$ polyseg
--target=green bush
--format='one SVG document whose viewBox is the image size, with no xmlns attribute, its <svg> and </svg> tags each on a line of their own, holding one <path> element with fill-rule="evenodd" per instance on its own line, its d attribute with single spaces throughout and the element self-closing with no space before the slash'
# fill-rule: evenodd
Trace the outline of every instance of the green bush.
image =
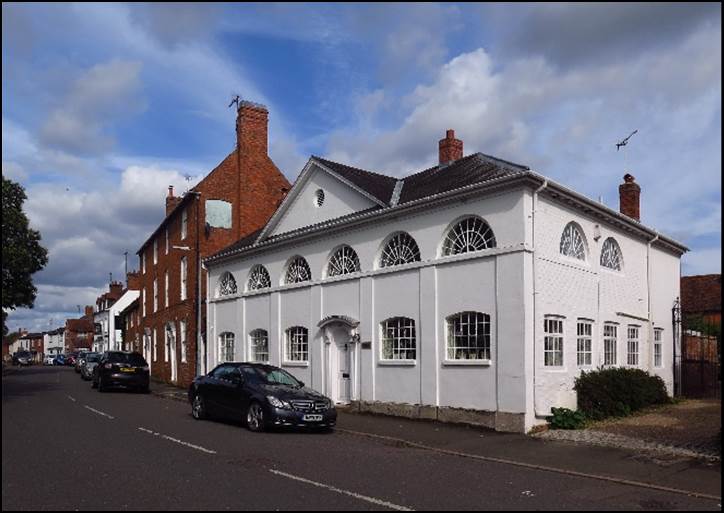
<svg viewBox="0 0 724 513">
<path fill-rule="evenodd" d="M 582 412 L 578 411 L 574 411 L 567 408 L 551 408 L 552 416 L 548 417 L 547 419 L 552 429 L 579 429 L 585 426 L 586 418 Z"/>
<path fill-rule="evenodd" d="M 650 405 L 665 404 L 671 401 L 666 392 L 665 384 L 659 376 L 654 376 L 640 369 L 628 368 L 601 368 L 590 372 L 584 372 L 576 379 L 574 388 L 578 396 L 578 408 L 590 419 L 599 420 L 609 417 L 623 417 Z"/>
</svg>

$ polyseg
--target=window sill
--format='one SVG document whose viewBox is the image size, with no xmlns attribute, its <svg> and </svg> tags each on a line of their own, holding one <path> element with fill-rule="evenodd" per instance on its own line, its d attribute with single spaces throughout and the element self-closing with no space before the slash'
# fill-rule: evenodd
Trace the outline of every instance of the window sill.
<svg viewBox="0 0 724 513">
<path fill-rule="evenodd" d="M 379 360 L 377 365 L 384 366 L 405 366 L 409 367 L 416 366 L 417 362 L 416 360 Z"/>
<path fill-rule="evenodd" d="M 282 361 L 282 366 L 287 367 L 309 367 L 309 362 L 307 361 L 284 361 L 283 363 Z"/>
<path fill-rule="evenodd" d="M 443 366 L 476 366 L 487 367 L 492 365 L 492 361 L 490 359 L 480 360 L 447 360 L 447 359 L 443 361 Z"/>
</svg>

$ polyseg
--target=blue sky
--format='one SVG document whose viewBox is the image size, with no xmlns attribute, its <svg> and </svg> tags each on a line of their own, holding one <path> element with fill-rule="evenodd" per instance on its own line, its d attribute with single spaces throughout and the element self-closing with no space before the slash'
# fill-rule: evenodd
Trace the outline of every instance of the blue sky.
<svg viewBox="0 0 724 513">
<path fill-rule="evenodd" d="M 642 221 L 692 248 L 684 258 L 684 274 L 721 273 L 721 6 L 717 4 L 212 4 L 3 4 L 3 68 L 2 173 L 27 187 L 27 213 L 50 251 L 50 263 L 35 278 L 39 291 L 35 309 L 11 312 L 10 328 L 48 329 L 77 314 L 77 305 L 93 304 L 110 277 L 122 279 L 124 250 L 133 255 L 129 267 L 138 267 L 134 252 L 163 217 L 164 198 L 169 183 L 182 190 L 209 171 L 234 148 L 234 111 L 227 106 L 233 94 L 268 105 L 270 113 L 270 155 L 291 182 L 312 153 L 399 177 L 436 163 L 437 141 L 449 127 L 465 142 L 465 153 L 481 151 L 523 164 L 614 208 L 618 207 L 617 187 L 624 172 L 623 152 L 616 152 L 614 143 L 638 128 L 626 151 L 626 167 L 642 186 Z"/>
</svg>

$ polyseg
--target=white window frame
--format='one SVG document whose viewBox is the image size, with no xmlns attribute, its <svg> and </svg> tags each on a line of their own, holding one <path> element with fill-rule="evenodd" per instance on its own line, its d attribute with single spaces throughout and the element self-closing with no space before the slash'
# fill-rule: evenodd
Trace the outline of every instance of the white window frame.
<svg viewBox="0 0 724 513">
<path fill-rule="evenodd" d="M 171 344 L 176 342 L 171 338 L 175 338 L 174 327 L 172 323 L 167 323 L 164 327 L 164 338 L 165 342 L 164 349 L 164 362 L 170 362 Z M 171 330 L 168 329 L 169 325 L 171 325 Z M 169 332 L 171 335 L 170 337 Z"/>
<path fill-rule="evenodd" d="M 168 255 L 169 251 L 169 231 L 168 226 L 165 230 L 165 254 Z"/>
<path fill-rule="evenodd" d="M 653 364 L 654 368 L 663 368 L 663 328 L 654 328 L 653 360 Z"/>
<path fill-rule="evenodd" d="M 565 329 L 564 318 L 560 316 L 550 315 L 544 316 L 544 327 L 543 331 L 544 335 L 544 346 L 543 350 L 544 368 L 561 369 L 564 367 L 564 337 Z"/>
<path fill-rule="evenodd" d="M 157 352 L 157 329 L 153 329 L 153 361 L 156 362 L 158 361 Z"/>
<path fill-rule="evenodd" d="M 461 311 L 446 317 L 446 343 L 445 354 L 446 362 L 463 362 L 487 364 L 491 363 L 492 339 L 492 325 L 490 315 L 484 312 L 470 311 Z M 483 358 L 467 358 L 472 353 L 482 353 Z M 455 332 L 456 321 L 460 321 L 459 332 Z M 482 333 L 479 331 L 482 324 Z M 471 319 L 471 315 L 476 316 Z"/>
<path fill-rule="evenodd" d="M 141 253 L 141 262 L 142 274 L 145 274 L 146 272 L 146 263 L 145 252 L 146 248 L 144 248 Z"/>
<path fill-rule="evenodd" d="M 181 215 L 181 225 L 180 236 L 181 240 L 185 240 L 187 236 L 188 228 L 188 218 L 187 209 L 183 209 Z"/>
<path fill-rule="evenodd" d="M 440 247 L 440 254 L 442 257 L 462 254 L 496 248 L 497 244 L 495 234 L 490 226 L 485 220 L 478 216 L 472 215 L 463 217 L 455 221 L 446 232 L 442 243 Z"/>
<path fill-rule="evenodd" d="M 187 348 L 186 343 L 187 345 L 186 328 L 186 321 L 182 320 L 179 323 L 179 336 L 181 352 L 181 363 L 187 363 Z"/>
<path fill-rule="evenodd" d="M 254 329 L 249 334 L 249 359 L 251 362 L 262 363 L 269 363 L 269 340 L 268 331 L 263 329 Z M 260 343 L 258 343 L 263 340 L 266 348 L 265 351 L 259 351 Z M 262 355 L 266 355 L 266 358 L 259 358 L 260 353 Z"/>
<path fill-rule="evenodd" d="M 155 266 L 158 262 L 158 239 L 154 237 L 153 246 L 153 263 Z"/>
<path fill-rule="evenodd" d="M 165 271 L 164 280 L 164 307 L 167 308 L 169 307 L 169 274 L 168 270 Z"/>
<path fill-rule="evenodd" d="M 414 319 L 406 317 L 400 316 L 386 319 L 380 323 L 380 362 L 417 362 L 417 348 L 416 323 Z"/>
<path fill-rule="evenodd" d="M 576 337 L 577 363 L 577 367 L 591 367 L 593 364 L 593 353 L 592 349 L 593 331 L 593 321 L 586 319 L 578 319 L 577 324 L 577 339 Z"/>
<path fill-rule="evenodd" d="M 153 311 L 154 313 L 158 311 L 158 292 L 157 279 L 154 279 L 153 284 Z"/>
<path fill-rule="evenodd" d="M 640 361 L 640 335 L 641 327 L 638 325 L 627 325 L 627 365 L 633 367 L 639 367 Z"/>
<path fill-rule="evenodd" d="M 182 256 L 180 264 L 180 300 L 183 301 L 187 299 L 187 281 L 188 267 L 187 256 Z"/>
<path fill-rule="evenodd" d="M 559 249 L 559 253 L 563 256 L 569 259 L 580 262 L 588 262 L 588 251 L 587 242 L 582 227 L 575 222 L 571 221 L 565 226 L 560 238 Z M 579 257 L 575 252 L 578 248 L 575 242 L 580 242 L 580 248 L 582 252 Z M 564 241 L 570 237 L 570 241 L 564 245 Z"/>
<path fill-rule="evenodd" d="M 235 333 L 226 331 L 219 334 L 218 338 L 219 342 L 219 363 L 233 362 L 235 354 Z"/>
<path fill-rule="evenodd" d="M 145 318 L 146 316 L 146 289 L 147 288 L 143 287 L 142 292 L 142 317 Z"/>
<path fill-rule="evenodd" d="M 613 367 L 618 365 L 618 329 L 619 325 L 614 323 L 606 322 L 603 327 L 603 358 L 602 363 L 604 367 Z"/>
<path fill-rule="evenodd" d="M 309 360 L 309 338 L 307 328 L 300 326 L 293 326 L 285 330 L 284 359 L 284 365 L 308 364 Z"/>
</svg>

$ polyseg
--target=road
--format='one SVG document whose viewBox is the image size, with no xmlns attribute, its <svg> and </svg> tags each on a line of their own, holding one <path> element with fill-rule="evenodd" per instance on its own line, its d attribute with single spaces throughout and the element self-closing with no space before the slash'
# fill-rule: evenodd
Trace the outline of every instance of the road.
<svg viewBox="0 0 724 513">
<path fill-rule="evenodd" d="M 354 435 L 339 430 L 332 433 L 281 432 L 253 434 L 239 424 L 193 420 L 187 404 L 150 395 L 127 393 L 99 393 L 69 368 L 31 367 L 3 376 L 2 407 L 2 510 L 168 510 L 175 509 L 226 510 L 414 510 L 433 509 L 456 510 L 540 509 L 557 510 L 648 509 L 721 510 L 720 501 L 497 462 L 461 457 Z"/>
</svg>

